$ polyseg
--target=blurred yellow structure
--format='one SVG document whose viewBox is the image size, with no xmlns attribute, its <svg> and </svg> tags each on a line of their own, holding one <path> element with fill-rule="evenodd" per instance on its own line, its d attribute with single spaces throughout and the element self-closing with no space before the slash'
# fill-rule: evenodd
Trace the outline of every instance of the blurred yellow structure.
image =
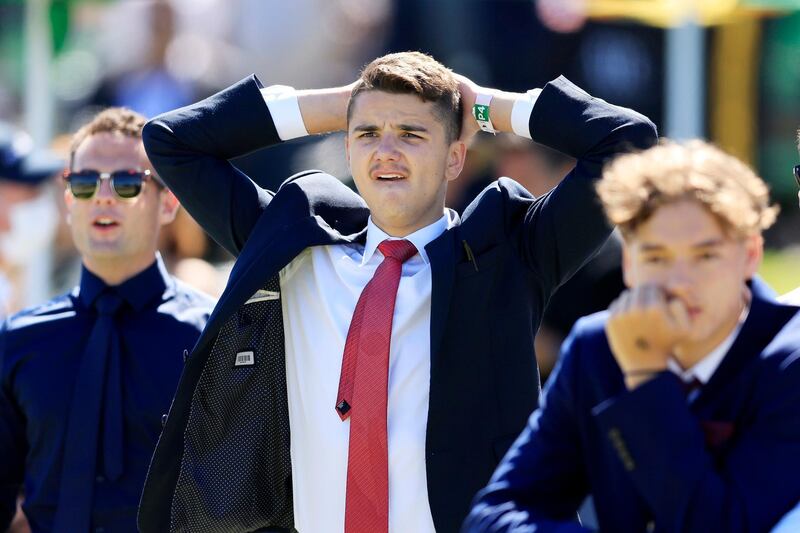
<svg viewBox="0 0 800 533">
<path fill-rule="evenodd" d="M 754 1 L 744 2 L 737 0 L 587 0 L 587 12 L 591 18 L 623 18 L 635 20 L 652 26 L 665 27 L 673 27 L 688 21 L 703 25 L 716 25 L 751 19 L 760 16 L 776 14 L 786 9 L 791 9 L 793 2 L 785 1 Z"/>
<path fill-rule="evenodd" d="M 623 19 L 663 28 L 677 27 L 688 23 L 715 27 L 709 41 L 708 85 L 707 102 L 708 134 L 711 140 L 727 151 L 752 165 L 756 158 L 758 75 L 761 37 L 761 20 L 766 17 L 779 15 L 800 8 L 800 0 L 586 0 L 587 13 L 593 19 Z"/>
</svg>

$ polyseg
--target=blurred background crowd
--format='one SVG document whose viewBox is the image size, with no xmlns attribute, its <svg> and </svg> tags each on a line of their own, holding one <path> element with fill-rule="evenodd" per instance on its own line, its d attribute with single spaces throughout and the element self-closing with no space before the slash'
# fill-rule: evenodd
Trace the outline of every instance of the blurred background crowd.
<svg viewBox="0 0 800 533">
<path fill-rule="evenodd" d="M 705 137 L 753 165 L 771 186 L 774 199 L 783 206 L 779 221 L 766 235 L 769 252 L 761 273 L 779 294 L 800 285 L 800 225 L 796 186 L 790 171 L 798 159 L 796 134 L 800 121 L 800 0 L 36 0 L 0 0 L 0 158 L 0 162 L 29 165 L 25 181 L 0 173 L 0 293 L 7 314 L 69 289 L 78 280 L 79 264 L 64 221 L 59 172 L 66 164 L 70 134 L 106 105 L 127 106 L 149 117 L 203 98 L 253 72 L 265 83 L 307 88 L 350 83 L 364 63 L 387 51 L 422 50 L 482 85 L 522 92 L 563 74 L 593 94 L 644 113 L 655 121 L 662 135 L 677 138 Z M 461 212 L 481 189 L 498 175 L 511 176 L 538 196 L 556 184 L 571 167 L 571 160 L 521 139 L 483 134 L 472 147 L 464 173 L 448 190 L 448 205 Z M 619 243 L 612 238 L 596 259 L 555 297 L 538 340 L 543 376 L 560 342 L 577 317 L 605 307 L 622 287 L 619 265 Z M 214 296 L 222 292 L 231 260 L 184 212 L 162 234 L 162 253 L 171 271 Z M 349 172 L 341 151 L 342 135 L 297 140 L 238 160 L 239 167 L 272 190 L 288 175 L 306 168 L 320 168 L 348 180 Z M 23 127 L 31 136 L 24 139 L 9 126 Z"/>
</svg>

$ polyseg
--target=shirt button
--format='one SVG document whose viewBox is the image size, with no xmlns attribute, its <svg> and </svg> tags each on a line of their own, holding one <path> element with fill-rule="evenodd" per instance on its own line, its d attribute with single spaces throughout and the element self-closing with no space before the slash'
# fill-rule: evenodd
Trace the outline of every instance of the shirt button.
<svg viewBox="0 0 800 533">
<path fill-rule="evenodd" d="M 106 479 L 103 475 L 98 475 L 96 478 L 96 482 L 99 483 L 103 483 L 107 480 Z"/>
</svg>

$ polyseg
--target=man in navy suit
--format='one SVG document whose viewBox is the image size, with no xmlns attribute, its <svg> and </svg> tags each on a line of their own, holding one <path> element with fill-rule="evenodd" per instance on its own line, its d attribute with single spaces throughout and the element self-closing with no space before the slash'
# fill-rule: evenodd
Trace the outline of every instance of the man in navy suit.
<svg viewBox="0 0 800 533">
<path fill-rule="evenodd" d="M 585 496 L 592 495 L 601 531 L 723 532 L 768 530 L 800 498 L 800 360 L 800 318 L 795 307 L 779 304 L 755 274 L 762 256 L 762 231 L 774 221 L 776 210 L 769 205 L 767 186 L 744 164 L 707 143 L 695 141 L 684 144 L 670 143 L 614 160 L 597 187 L 609 220 L 618 225 L 624 238 L 623 270 L 628 289 L 604 312 L 581 319 L 572 330 L 539 406 L 483 491 L 477 497 L 464 529 L 471 532 L 530 531 L 586 531 L 574 516 Z"/>
<path fill-rule="evenodd" d="M 538 400 L 538 375 L 532 348 L 534 333 L 549 295 L 585 261 L 610 235 L 593 187 L 605 162 L 622 151 L 655 142 L 653 123 L 635 112 L 594 99 L 563 78 L 524 95 L 483 89 L 421 53 L 398 53 L 373 60 L 352 86 L 315 91 L 262 86 L 253 76 L 200 103 L 156 118 L 145 128 L 146 148 L 158 171 L 197 221 L 238 259 L 209 324 L 189 358 L 152 463 L 140 507 L 141 531 L 249 531 L 265 528 L 308 532 L 455 531 L 460 527 L 475 491 L 482 487 Z M 576 167 L 553 192 L 536 199 L 512 180 L 502 178 L 483 191 L 461 218 L 443 206 L 447 182 L 459 176 L 466 153 L 465 141 L 480 129 L 515 132 L 576 157 Z M 262 189 L 228 162 L 231 158 L 299 136 L 346 129 L 346 149 L 360 197 L 332 176 L 313 170 L 289 178 L 275 194 Z"/>
</svg>

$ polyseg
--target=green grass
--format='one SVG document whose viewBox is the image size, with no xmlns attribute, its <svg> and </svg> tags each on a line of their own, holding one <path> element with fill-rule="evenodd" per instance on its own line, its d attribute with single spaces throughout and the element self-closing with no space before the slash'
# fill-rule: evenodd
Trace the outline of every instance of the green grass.
<svg viewBox="0 0 800 533">
<path fill-rule="evenodd" d="M 764 260 L 758 273 L 773 287 L 778 294 L 784 294 L 792 290 L 800 285 L 800 249 L 796 248 L 791 248 L 783 250 L 769 250 L 765 251 Z"/>
</svg>

